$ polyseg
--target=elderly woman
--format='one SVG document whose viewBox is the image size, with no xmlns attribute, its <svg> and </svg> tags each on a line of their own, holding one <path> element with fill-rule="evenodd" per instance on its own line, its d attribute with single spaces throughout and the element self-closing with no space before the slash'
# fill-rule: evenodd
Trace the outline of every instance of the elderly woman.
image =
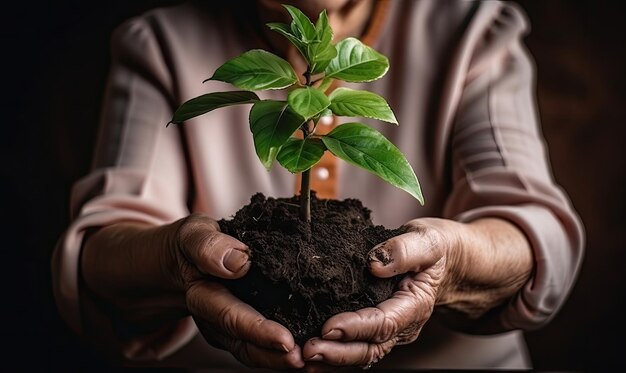
<svg viewBox="0 0 626 373">
<path fill-rule="evenodd" d="M 113 59 L 103 109 L 100 135 L 92 172 L 76 184 L 72 192 L 73 221 L 59 241 L 53 260 L 54 291 L 59 309 L 69 325 L 107 355 L 128 365 L 136 362 L 243 370 L 246 366 L 278 369 L 329 366 L 387 367 L 408 369 L 441 368 L 530 368 L 522 332 L 545 325 L 558 311 L 575 279 L 583 253 L 583 229 L 564 192 L 553 181 L 539 127 L 533 89 L 533 64 L 521 41 L 529 26 L 516 5 L 500 2 L 345 0 L 289 1 L 313 18 L 326 8 L 337 40 L 354 35 L 391 58 L 388 76 L 366 87 L 388 98 L 402 126 L 383 133 L 402 150 L 418 172 L 428 203 L 422 208 L 410 197 L 363 171 L 325 158 L 313 171 L 312 186 L 322 198 L 359 198 L 374 211 L 375 222 L 390 227 L 406 225 L 408 232 L 384 242 L 384 249 L 393 260 L 386 265 L 372 258 L 369 271 L 378 277 L 406 274 L 392 297 L 374 307 L 335 315 L 324 324 L 321 335 L 299 346 L 285 327 L 264 317 L 206 275 L 228 279 L 243 277 L 251 265 L 247 245 L 220 232 L 215 219 L 230 216 L 255 192 L 278 196 L 291 196 L 297 189 L 292 175 L 277 167 L 268 173 L 257 160 L 246 125 L 248 107 L 235 107 L 194 119 L 199 125 L 165 128 L 175 108 L 187 99 L 222 87 L 219 82 L 199 83 L 224 62 L 252 48 L 268 49 L 302 67 L 298 52 L 262 25 L 287 17 L 277 0 L 261 0 L 254 2 L 230 1 L 228 5 L 196 2 L 151 11 L 120 26 L 113 35 Z M 341 122 L 329 116 L 322 121 L 328 131 Z"/>
</svg>

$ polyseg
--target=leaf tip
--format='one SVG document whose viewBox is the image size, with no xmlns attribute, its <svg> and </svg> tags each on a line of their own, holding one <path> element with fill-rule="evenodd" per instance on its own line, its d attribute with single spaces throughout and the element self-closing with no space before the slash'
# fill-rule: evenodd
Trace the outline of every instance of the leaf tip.
<svg viewBox="0 0 626 373">
<path fill-rule="evenodd" d="M 424 206 L 425 204 L 425 200 L 422 193 L 421 194 L 421 190 L 418 189 L 417 191 L 411 191 L 410 193 L 413 197 L 417 199 L 421 206 Z"/>
</svg>

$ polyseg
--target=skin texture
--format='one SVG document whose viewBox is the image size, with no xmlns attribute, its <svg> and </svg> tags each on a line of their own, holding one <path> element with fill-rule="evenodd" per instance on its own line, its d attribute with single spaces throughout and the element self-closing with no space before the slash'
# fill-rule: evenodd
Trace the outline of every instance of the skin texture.
<svg viewBox="0 0 626 373">
<path fill-rule="evenodd" d="M 195 214 L 168 225 L 153 227 L 132 223 L 121 223 L 103 228 L 92 234 L 84 245 L 81 261 L 81 268 L 84 284 L 92 294 L 106 303 L 113 314 L 122 315 L 122 322 L 133 326 L 136 334 L 128 337 L 140 337 L 146 340 L 158 338 L 157 329 L 164 325 L 175 322 L 183 316 L 191 315 L 202 334 L 212 345 L 230 351 L 239 360 L 250 367 L 299 368 L 303 366 L 300 347 L 296 345 L 290 332 L 278 323 L 266 319 L 251 307 L 236 298 L 223 286 L 211 280 L 211 276 L 229 279 L 238 278 L 246 274 L 250 266 L 247 247 L 239 241 L 219 232 L 217 223 L 206 216 Z M 122 346 L 123 354 L 130 358 L 159 357 L 159 351 L 139 351 L 131 345 Z"/>
<path fill-rule="evenodd" d="M 310 340 L 301 349 L 286 328 L 265 318 L 249 306 L 239 300 L 210 277 L 232 279 L 244 276 L 250 267 L 248 248 L 241 242 L 219 232 L 217 222 L 205 216 L 195 214 L 171 224 L 157 227 L 129 222 L 103 227 L 86 237 L 81 257 L 82 288 L 87 294 L 80 302 L 89 302 L 95 299 L 124 325 L 133 325 L 125 330 L 128 340 L 158 340 L 163 325 L 172 324 L 190 314 L 206 340 L 213 345 L 227 350 L 246 365 L 279 369 L 304 368 L 308 371 L 322 371 L 341 366 L 367 367 L 383 358 L 395 345 L 412 343 L 436 308 L 453 311 L 450 323 L 466 330 L 498 331 L 498 323 L 488 324 L 482 318 L 488 311 L 508 300 L 527 282 L 533 267 L 533 259 L 528 240 L 515 225 L 500 219 L 483 219 L 467 224 L 442 219 L 422 218 L 406 223 L 409 232 L 380 244 L 371 253 L 370 270 L 375 276 L 384 277 L 406 274 L 392 298 L 374 307 L 336 315 L 324 324 L 321 337 Z M 372 0 L 292 1 L 314 20 L 323 7 L 327 8 L 337 40 L 361 34 L 371 11 Z M 141 343 L 127 342 L 117 352 L 134 359 L 158 359 L 162 352 L 140 350 Z M 269 21 L 277 21 L 276 14 L 286 15 L 275 0 L 259 0 L 259 13 Z M 293 64 L 298 65 L 297 52 L 293 49 L 283 49 Z M 276 49 L 287 48 L 280 37 L 274 40 Z M 98 335 L 99 321 L 92 321 L 92 334 Z M 385 266 L 378 258 L 391 259 Z"/>
<path fill-rule="evenodd" d="M 514 295 L 529 278 L 532 267 L 532 256 L 527 240 L 515 226 L 501 219 L 483 219 L 467 224 L 442 219 L 426 218 L 413 220 L 406 224 L 408 232 L 381 243 L 370 253 L 370 271 L 378 277 L 390 277 L 402 273 L 406 274 L 392 298 L 374 307 L 335 315 L 326 322 L 322 330 L 322 337 L 309 340 L 302 349 L 296 345 L 290 332 L 278 323 L 266 319 L 251 307 L 239 300 L 221 285 L 211 280 L 210 276 L 233 279 L 243 276 L 249 268 L 248 248 L 241 242 L 220 232 L 215 221 L 203 215 L 195 214 L 171 224 L 155 227 L 133 223 L 120 223 L 100 229 L 86 240 L 81 261 L 84 286 L 122 317 L 124 322 L 133 325 L 137 335 L 146 340 L 159 338 L 156 329 L 191 314 L 203 336 L 214 346 L 228 350 L 244 364 L 255 367 L 298 368 L 306 367 L 307 371 L 323 371 L 332 366 L 367 366 L 380 360 L 396 345 L 413 342 L 437 305 L 456 311 L 457 318 L 472 326 L 480 325 L 479 318 L 491 309 Z M 160 351 L 140 351 L 127 344 L 124 348 L 127 357 L 158 357 Z M 385 266 L 378 258 L 391 259 Z"/>
<path fill-rule="evenodd" d="M 304 345 L 303 354 L 305 361 L 317 363 L 310 367 L 309 371 L 323 371 L 325 366 L 356 366 L 367 367 L 383 358 L 396 345 L 411 343 L 417 339 L 422 328 L 432 314 L 435 306 L 442 306 L 455 311 L 456 321 L 471 327 L 485 327 L 479 320 L 485 313 L 514 295 L 529 278 L 532 267 L 532 254 L 526 238 L 517 227 L 502 219 L 481 219 L 467 225 L 446 219 L 423 218 L 406 223 L 409 232 L 391 239 L 375 247 L 370 254 L 370 272 L 379 277 L 390 277 L 402 273 L 406 274 L 392 298 L 373 307 L 335 315 L 324 324 L 321 338 L 313 338 Z M 380 257 L 392 260 L 386 265 L 379 261 Z"/>
</svg>

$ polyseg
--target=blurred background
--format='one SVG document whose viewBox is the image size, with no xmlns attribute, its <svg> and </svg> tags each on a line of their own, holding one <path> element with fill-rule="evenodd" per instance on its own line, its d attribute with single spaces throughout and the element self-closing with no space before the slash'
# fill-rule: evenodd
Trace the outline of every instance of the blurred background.
<svg viewBox="0 0 626 373">
<path fill-rule="evenodd" d="M 4 200 L 2 210 L 3 245 L 0 256 L 3 264 L 2 321 L 0 336 L 9 349 L 3 360 L 3 366 L 17 366 L 26 371 L 108 371 L 107 367 L 69 332 L 58 316 L 51 295 L 49 262 L 53 245 L 68 222 L 69 191 L 73 182 L 87 173 L 95 139 L 102 94 L 109 62 L 109 39 L 111 31 L 124 20 L 153 7 L 179 3 L 172 0 L 135 0 L 127 1 L 87 2 L 81 1 L 25 2 L 3 11 L 2 33 L 2 99 L 0 103 L 2 123 L 1 145 Z M 539 110 L 556 180 L 567 190 L 585 225 L 587 236 L 587 253 L 578 282 L 564 307 L 550 325 L 526 335 L 536 371 L 587 371 L 624 365 L 621 350 L 624 327 L 623 307 L 626 294 L 625 212 L 626 108 L 626 34 L 619 3 L 606 0 L 586 1 L 556 0 L 518 0 L 528 15 L 533 30 L 525 40 L 536 61 Z"/>
</svg>

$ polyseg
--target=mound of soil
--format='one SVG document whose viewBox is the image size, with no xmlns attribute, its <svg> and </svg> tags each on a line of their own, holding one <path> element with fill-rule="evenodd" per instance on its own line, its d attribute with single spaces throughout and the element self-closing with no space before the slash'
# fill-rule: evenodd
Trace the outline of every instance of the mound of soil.
<svg viewBox="0 0 626 373">
<path fill-rule="evenodd" d="M 329 318 L 338 313 L 372 306 L 390 297 L 401 276 L 388 279 L 379 279 L 369 274 L 367 254 L 375 245 L 401 233 L 401 229 L 390 230 L 372 223 L 370 210 L 364 207 L 360 201 L 355 199 L 337 200 L 318 199 L 312 191 L 311 200 L 312 224 L 307 224 L 299 220 L 299 197 L 285 198 L 267 198 L 262 194 L 254 194 L 250 203 L 237 212 L 231 220 L 219 220 L 221 231 L 235 237 L 249 246 L 252 253 L 252 265 L 248 274 L 242 279 L 226 282 L 227 287 L 242 300 L 250 304 L 265 316 L 286 326 L 293 334 L 298 344 L 302 344 L 309 338 L 320 335 L 322 325 Z"/>
</svg>

